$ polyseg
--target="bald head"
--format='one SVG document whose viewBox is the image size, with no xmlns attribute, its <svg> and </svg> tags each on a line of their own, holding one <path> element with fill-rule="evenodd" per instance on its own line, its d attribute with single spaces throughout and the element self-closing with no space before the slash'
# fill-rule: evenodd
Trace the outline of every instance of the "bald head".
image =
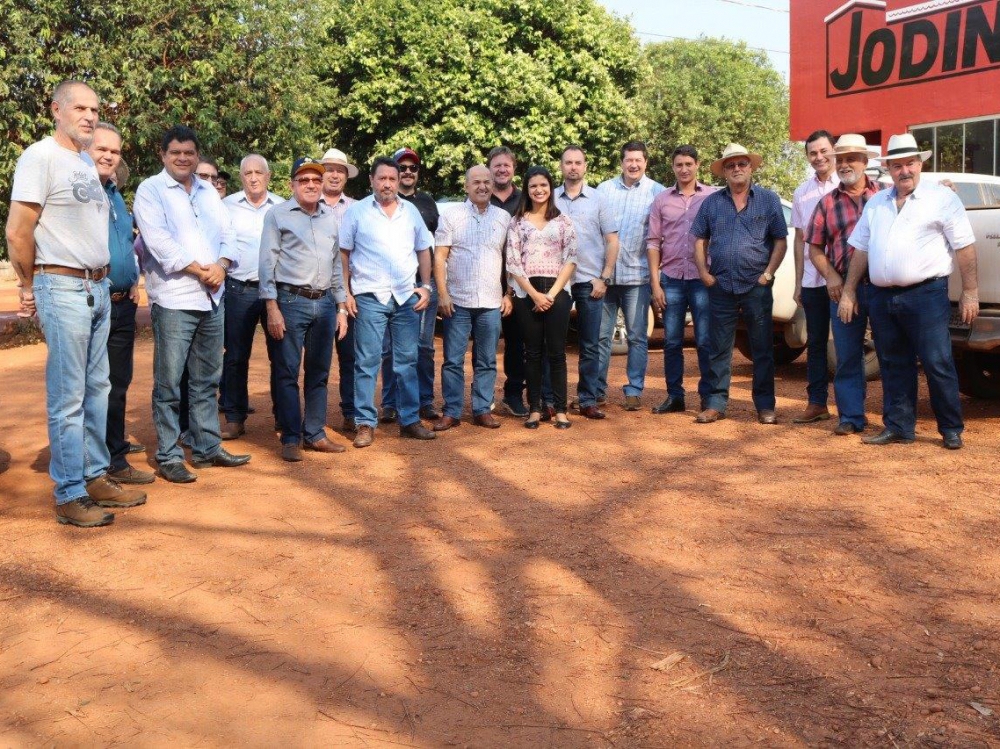
<svg viewBox="0 0 1000 749">
<path fill-rule="evenodd" d="M 91 144 L 98 121 L 99 100 L 97 95 L 90 86 L 80 81 L 69 80 L 59 84 L 54 90 L 51 108 L 55 122 L 55 138 L 62 146 L 80 151 L 87 149 Z"/>
<path fill-rule="evenodd" d="M 482 164 L 471 167 L 466 173 L 465 184 L 466 193 L 470 201 L 482 211 L 488 206 L 492 195 L 493 181 L 490 170 Z"/>
</svg>

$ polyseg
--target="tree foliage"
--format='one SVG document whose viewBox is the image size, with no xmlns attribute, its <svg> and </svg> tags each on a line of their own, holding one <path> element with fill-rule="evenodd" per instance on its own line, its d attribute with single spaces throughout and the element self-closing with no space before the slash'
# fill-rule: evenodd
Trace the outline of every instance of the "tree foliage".
<svg viewBox="0 0 1000 749">
<path fill-rule="evenodd" d="M 805 161 L 801 148 L 788 148 L 789 114 L 787 86 L 762 51 L 750 49 L 742 42 L 703 38 L 696 40 L 676 40 L 646 45 L 643 49 L 643 81 L 640 86 L 639 114 L 651 153 L 651 175 L 669 184 L 673 179 L 670 169 L 670 154 L 677 145 L 687 143 L 695 146 L 702 158 L 701 179 L 709 183 L 715 182 L 709 167 L 729 142 L 737 142 L 763 157 L 763 167 L 754 175 L 757 181 L 789 198 L 805 173 Z"/>
</svg>

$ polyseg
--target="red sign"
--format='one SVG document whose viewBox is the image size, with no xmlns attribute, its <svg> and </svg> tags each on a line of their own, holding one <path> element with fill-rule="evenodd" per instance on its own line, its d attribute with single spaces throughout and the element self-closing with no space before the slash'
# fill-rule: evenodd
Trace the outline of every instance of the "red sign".
<svg viewBox="0 0 1000 749">
<path fill-rule="evenodd" d="M 826 95 L 833 97 L 954 77 L 1000 67 L 1000 0 L 930 0 L 923 2 L 896 0 L 852 0 L 826 16 Z"/>
</svg>

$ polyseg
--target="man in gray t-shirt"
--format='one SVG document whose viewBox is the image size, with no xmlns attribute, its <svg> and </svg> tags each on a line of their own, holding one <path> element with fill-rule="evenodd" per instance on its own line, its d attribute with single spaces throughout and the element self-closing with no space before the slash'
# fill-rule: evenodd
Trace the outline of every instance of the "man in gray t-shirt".
<svg viewBox="0 0 1000 749">
<path fill-rule="evenodd" d="M 16 164 L 6 235 L 12 263 L 19 279 L 22 314 L 38 314 L 47 342 L 46 399 L 51 456 L 49 473 L 55 483 L 56 515 L 60 523 L 86 527 L 106 525 L 115 519 L 104 507 L 127 507 L 145 503 L 145 492 L 123 489 L 107 476 L 110 457 L 105 442 L 107 405 L 110 386 L 107 353 L 110 301 L 107 277 L 109 264 L 108 233 L 109 208 L 93 162 L 85 152 L 96 128 L 99 102 L 96 93 L 83 82 L 66 81 L 55 88 L 51 107 L 55 121 L 55 133 L 27 148 Z"/>
</svg>

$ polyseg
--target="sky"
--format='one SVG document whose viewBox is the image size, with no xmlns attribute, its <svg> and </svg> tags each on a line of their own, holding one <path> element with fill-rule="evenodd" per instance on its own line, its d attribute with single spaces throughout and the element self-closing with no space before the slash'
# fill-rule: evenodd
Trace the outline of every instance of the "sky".
<svg viewBox="0 0 1000 749">
<path fill-rule="evenodd" d="M 789 74 L 789 0 L 598 0 L 607 8 L 621 17 L 629 17 L 641 40 L 646 42 L 663 40 L 671 37 L 694 38 L 703 35 L 745 41 L 749 46 L 766 50 L 772 62 L 787 82 Z"/>
</svg>

